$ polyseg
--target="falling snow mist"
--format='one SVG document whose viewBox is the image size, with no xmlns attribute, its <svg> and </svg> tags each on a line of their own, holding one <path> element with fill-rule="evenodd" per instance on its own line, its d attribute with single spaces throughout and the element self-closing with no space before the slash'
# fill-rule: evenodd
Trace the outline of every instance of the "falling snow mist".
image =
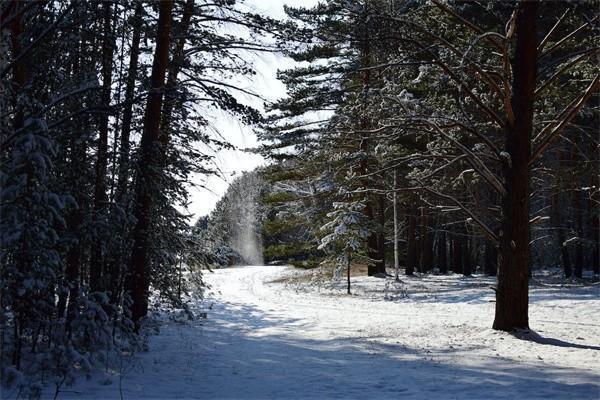
<svg viewBox="0 0 600 400">
<path fill-rule="evenodd" d="M 262 182 L 259 177 L 251 173 L 244 176 L 244 185 L 239 185 L 232 187 L 233 194 L 230 198 L 231 217 L 231 231 L 230 244 L 231 248 L 239 254 L 245 264 L 254 265 L 264 265 L 262 238 L 260 233 L 261 223 L 260 212 L 258 202 L 259 194 Z M 240 182 L 238 179 L 235 183 Z"/>
</svg>

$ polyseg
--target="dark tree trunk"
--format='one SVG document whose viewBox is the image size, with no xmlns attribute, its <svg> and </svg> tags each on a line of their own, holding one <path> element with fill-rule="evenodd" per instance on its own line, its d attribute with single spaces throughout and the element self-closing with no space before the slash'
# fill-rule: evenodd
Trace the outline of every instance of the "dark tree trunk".
<svg viewBox="0 0 600 400">
<path fill-rule="evenodd" d="M 378 260 L 378 241 L 377 232 L 371 232 L 367 239 L 367 247 L 368 257 L 373 260 Z M 368 198 L 365 209 L 365 213 L 366 217 L 369 221 L 373 221 L 374 217 L 374 213 L 372 205 L 372 199 Z M 378 268 L 376 263 L 370 264 L 368 266 L 368 276 L 372 276 L 378 274 Z"/>
<path fill-rule="evenodd" d="M 496 307 L 493 328 L 499 330 L 510 331 L 517 328 L 528 329 L 528 277 L 529 255 L 529 203 L 530 191 L 529 184 L 531 144 L 536 80 L 537 58 L 537 30 L 536 26 L 538 3 L 534 1 L 524 1 L 518 4 L 515 29 L 516 35 L 515 55 L 512 61 L 513 75 L 513 87 L 511 105 L 514 116 L 514 123 L 507 122 L 505 148 L 510 158 L 503 163 L 503 172 L 507 192 L 502 199 L 502 212 L 500 241 L 500 261 L 498 273 L 498 285 L 496 293 Z"/>
<path fill-rule="evenodd" d="M 350 257 L 348 257 L 347 264 L 347 294 L 351 294 L 351 262 Z"/>
<path fill-rule="evenodd" d="M 463 251 L 463 276 L 471 276 L 473 268 L 472 239 L 468 236 L 462 241 Z M 464 231 L 467 233 L 467 230 Z"/>
<path fill-rule="evenodd" d="M 439 232 L 438 243 L 438 264 L 440 273 L 446 274 L 448 270 L 447 259 L 447 246 L 446 233 L 443 229 Z M 444 227 L 441 228 L 444 229 Z"/>
<path fill-rule="evenodd" d="M 409 207 L 408 219 L 407 240 L 407 249 L 406 256 L 405 275 L 413 275 L 415 270 L 416 259 L 417 255 L 416 252 L 417 245 L 415 236 L 416 232 L 416 209 L 413 203 Z"/>
<path fill-rule="evenodd" d="M 75 174 L 79 165 L 84 165 L 87 157 L 85 141 L 80 140 L 81 132 L 78 134 L 74 134 L 71 143 L 71 171 L 72 175 L 70 179 L 73 184 L 73 193 L 76 193 L 77 208 L 70 211 L 67 218 L 67 226 L 73 237 L 73 241 L 67 252 L 65 272 L 65 281 L 68 286 L 68 303 L 66 319 L 66 327 L 70 333 L 71 324 L 75 317 L 80 290 L 80 266 L 82 262 L 82 246 L 80 238 L 81 230 L 81 226 L 84 220 L 84 212 L 83 208 L 85 200 L 81 188 L 76 186 L 81 182 L 81 178 Z M 62 316 L 65 310 L 67 297 L 65 292 L 59 304 L 58 311 L 59 316 Z"/>
<path fill-rule="evenodd" d="M 448 239 L 449 249 L 449 258 L 450 264 L 449 268 L 450 272 L 455 273 L 456 271 L 454 264 L 455 257 L 455 253 L 454 238 L 450 234 Z"/>
<path fill-rule="evenodd" d="M 433 264 L 433 236 L 429 229 L 430 222 L 429 221 L 429 216 L 426 207 L 422 207 L 421 218 L 421 251 L 420 260 L 421 272 L 426 273 L 432 270 Z"/>
<path fill-rule="evenodd" d="M 486 240 L 485 242 L 484 255 L 484 271 L 486 275 L 490 276 L 494 276 L 497 274 L 498 260 L 498 253 L 496 247 L 490 241 Z"/>
<path fill-rule="evenodd" d="M 385 195 L 378 195 L 378 221 L 377 244 L 377 262 L 375 265 L 376 270 L 377 270 L 376 274 L 386 274 L 385 261 L 385 249 L 386 251 L 385 242 L 384 226 L 385 224 Z"/>
<path fill-rule="evenodd" d="M 590 209 L 590 222 L 591 236 L 593 241 L 592 262 L 592 266 L 594 275 L 600 275 L 600 219 L 598 207 L 594 203 L 591 198 L 588 202 Z M 592 186 L 595 184 L 592 182 Z"/>
<path fill-rule="evenodd" d="M 149 239 L 151 214 L 153 205 L 153 192 L 159 191 L 155 168 L 160 157 L 160 146 L 159 142 L 161 115 L 165 79 L 168 63 L 171 23 L 172 0 L 164 0 L 159 3 L 159 16 L 155 50 L 151 78 L 151 87 L 147 101 L 144 119 L 144 127 L 140 147 L 139 174 L 136 186 L 135 216 L 137 221 L 133 231 L 133 246 L 130 269 L 131 276 L 129 282 L 133 302 L 132 309 L 132 318 L 139 329 L 139 321 L 147 315 L 150 278 L 149 273 L 149 261 L 150 243 Z"/>
<path fill-rule="evenodd" d="M 360 51 L 360 63 L 363 70 L 361 75 L 362 81 L 361 101 L 366 108 L 371 84 L 371 56 L 370 41 L 368 35 L 368 31 L 365 31 L 365 35 L 362 39 Z M 367 239 L 367 256 L 373 260 L 378 260 L 379 254 L 378 231 L 371 231 Z M 376 203 L 373 196 L 368 196 L 365 211 L 365 217 L 376 225 L 375 208 Z M 359 125 L 362 130 L 370 129 L 371 123 L 369 114 L 362 113 Z M 367 134 L 360 140 L 359 149 L 365 154 L 369 154 L 369 139 Z M 368 173 L 369 169 L 369 162 L 364 156 L 359 163 L 359 172 L 364 175 Z M 380 265 L 376 262 L 368 264 L 368 275 L 371 276 L 378 274 Z M 370 187 L 370 182 L 365 178 L 364 183 L 365 187 Z M 364 17 L 366 20 L 367 16 L 365 13 Z"/>
<path fill-rule="evenodd" d="M 16 14 L 10 25 L 11 37 L 11 43 L 12 55 L 15 60 L 13 66 L 13 82 L 15 85 L 15 95 L 13 99 L 15 115 L 14 120 L 14 128 L 15 132 L 24 127 L 24 115 L 23 108 L 18 101 L 18 96 L 22 91 L 27 81 L 28 69 L 25 60 L 28 58 L 24 57 L 17 58 L 20 54 L 21 49 L 22 17 L 22 10 L 17 11 L 19 7 L 24 7 L 26 3 L 22 3 L 13 0 L 10 5 Z"/>
<path fill-rule="evenodd" d="M 100 218 L 103 208 L 107 205 L 106 181 L 108 154 L 108 136 L 109 114 L 111 95 L 112 78 L 113 56 L 114 48 L 113 43 L 111 2 L 104 2 L 104 20 L 102 52 L 102 67 L 101 72 L 103 80 L 101 99 L 101 107 L 105 108 L 104 112 L 101 116 L 99 122 L 99 132 L 95 170 L 94 209 L 95 218 Z M 105 285 L 101 282 L 103 278 L 104 255 L 103 254 L 104 241 L 101 237 L 97 237 L 92 248 L 92 260 L 90 274 L 90 288 L 92 291 L 103 290 Z"/>
<path fill-rule="evenodd" d="M 16 1 L 12 1 L 8 7 L 13 9 L 16 15 L 10 25 L 11 47 L 13 60 L 13 82 L 15 90 L 15 95 L 13 99 L 14 105 L 14 130 L 15 134 L 24 128 L 24 112 L 23 107 L 18 98 L 23 92 L 29 78 L 29 71 L 25 62 L 26 57 L 19 57 L 22 47 L 22 39 L 21 35 L 23 31 L 22 18 L 23 11 L 18 9 L 26 4 Z M 18 371 L 21 366 L 21 360 L 23 307 L 16 305 L 13 326 L 14 332 L 13 334 L 14 346 L 12 354 L 12 363 Z M 27 260 L 28 252 L 24 240 L 23 242 L 22 259 L 17 260 L 17 267 L 23 272 L 30 268 L 31 262 Z M 28 171 L 27 184 L 28 188 L 31 184 L 31 178 Z M 18 297 L 15 302 L 22 301 Z M 4 317 L 4 310 L 2 310 L 2 316 Z"/>
<path fill-rule="evenodd" d="M 179 38 L 177 41 L 173 50 L 173 60 L 169 67 L 166 88 L 166 95 L 163 107 L 161 125 L 161 144 L 164 148 L 169 144 L 170 132 L 173 111 L 175 106 L 177 97 L 176 92 L 177 87 L 178 75 L 185 60 L 184 49 L 186 39 L 191 22 L 191 18 L 193 15 L 194 0 L 188 0 L 185 5 L 183 12 L 182 18 L 179 24 L 177 34 Z"/>
<path fill-rule="evenodd" d="M 453 245 L 452 243 L 453 251 L 453 257 L 452 261 L 453 265 L 453 273 L 463 273 L 463 247 L 461 238 L 457 237 L 452 238 Z"/>
<path fill-rule="evenodd" d="M 559 197 L 558 191 L 551 196 L 551 211 L 552 221 L 556 231 L 557 244 L 561 251 L 562 261 L 564 274 L 566 278 L 571 277 L 572 273 L 572 268 L 571 266 L 568 248 L 564 243 L 565 241 L 564 229 L 562 225 L 560 208 Z"/>
<path fill-rule="evenodd" d="M 140 43 L 142 24 L 142 3 L 137 1 L 133 22 L 133 31 L 131 45 L 129 51 L 130 56 L 126 83 L 122 125 L 119 152 L 119 165 L 116 196 L 117 202 L 120 203 L 127 189 L 127 185 L 129 177 L 129 166 L 130 138 L 133 114 L 133 107 L 139 55 L 140 51 Z"/>
<path fill-rule="evenodd" d="M 572 181 L 572 206 L 574 217 L 576 238 L 575 245 L 575 251 L 574 276 L 578 278 L 582 278 L 584 258 L 583 249 L 583 245 L 582 243 L 584 238 L 583 225 L 582 195 L 579 186 L 577 177 L 574 175 Z M 572 160 L 575 161 L 576 156 L 574 155 L 576 150 L 574 148 Z"/>
</svg>

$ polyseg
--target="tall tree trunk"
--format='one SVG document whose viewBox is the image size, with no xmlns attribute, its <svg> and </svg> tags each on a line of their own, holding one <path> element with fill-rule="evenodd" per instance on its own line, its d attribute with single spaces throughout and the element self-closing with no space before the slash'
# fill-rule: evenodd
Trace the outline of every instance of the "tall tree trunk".
<svg viewBox="0 0 600 400">
<path fill-rule="evenodd" d="M 159 191 L 155 168 L 160 157 L 160 145 L 159 141 L 162 104 L 165 80 L 168 64 L 171 22 L 171 15 L 173 4 L 173 0 L 164 0 L 159 3 L 159 16 L 155 50 L 151 78 L 151 87 L 147 101 L 144 119 L 144 125 L 140 148 L 139 173 L 136 186 L 135 216 L 137 221 L 133 231 L 133 247 L 130 268 L 131 276 L 129 280 L 133 303 L 132 308 L 132 318 L 139 329 L 139 321 L 147 315 L 150 278 L 149 273 L 149 263 L 150 243 L 149 239 L 151 214 L 153 205 L 153 192 Z"/>
<path fill-rule="evenodd" d="M 351 294 L 351 261 L 350 257 L 347 257 L 347 263 L 346 267 L 347 271 L 347 294 Z"/>
<path fill-rule="evenodd" d="M 421 211 L 421 255 L 420 260 L 421 268 L 421 272 L 425 273 L 429 272 L 432 268 L 433 260 L 433 235 L 429 231 L 430 220 L 428 212 L 426 207 L 422 207 Z"/>
<path fill-rule="evenodd" d="M 377 260 L 378 254 L 378 247 L 377 232 L 371 232 L 367 238 L 367 254 L 370 259 Z M 373 221 L 375 213 L 374 213 L 372 205 L 372 198 L 369 197 L 367 200 L 364 213 L 368 221 Z M 376 263 L 370 264 L 368 266 L 368 276 L 377 275 L 378 271 Z"/>
<path fill-rule="evenodd" d="M 385 236 L 384 232 L 385 218 L 385 195 L 378 195 L 378 221 L 377 244 L 377 263 L 375 264 L 377 272 L 377 274 L 386 274 L 385 261 Z"/>
<path fill-rule="evenodd" d="M 581 191 L 576 177 L 573 177 L 573 190 L 571 194 L 572 205 L 575 223 L 575 232 L 577 236 L 577 240 L 575 242 L 575 267 L 573 270 L 573 274 L 577 278 L 581 278 L 583 275 L 583 240 L 584 236 L 583 229 L 583 214 L 581 197 Z"/>
<path fill-rule="evenodd" d="M 466 236 L 462 242 L 463 250 L 463 272 L 462 270 L 464 276 L 471 276 L 473 268 L 473 252 L 472 239 L 469 235 L 468 229 L 463 230 L 467 236 Z"/>
<path fill-rule="evenodd" d="M 590 198 L 588 201 L 590 220 L 590 225 L 591 235 L 593 243 L 592 260 L 592 266 L 594 275 L 600 275 L 600 214 L 599 216 L 600 211 L 594 201 Z M 598 184 L 598 180 L 597 176 L 592 176 L 590 187 L 597 186 Z"/>
<path fill-rule="evenodd" d="M 485 246 L 484 251 L 484 271 L 486 275 L 490 276 L 494 276 L 497 274 L 498 260 L 498 253 L 496 248 L 493 243 L 486 239 L 484 246 Z"/>
<path fill-rule="evenodd" d="M 414 273 L 416 262 L 417 256 L 416 229 L 416 206 L 412 200 L 408 211 L 407 247 L 406 257 L 405 274 L 408 275 L 413 275 Z"/>
<path fill-rule="evenodd" d="M 143 22 L 142 15 L 143 10 L 141 1 L 137 1 L 133 21 L 133 31 L 129 54 L 130 58 L 128 67 L 124 103 L 122 126 L 120 140 L 118 165 L 119 165 L 117 184 L 116 197 L 117 202 L 120 203 L 126 191 L 129 177 L 129 170 L 130 136 L 132 124 L 134 98 L 140 48 L 141 31 Z"/>
<path fill-rule="evenodd" d="M 178 75 L 185 60 L 184 47 L 187 36 L 191 23 L 195 0 L 187 0 L 183 12 L 182 18 L 179 24 L 177 34 L 179 38 L 177 41 L 173 50 L 173 60 L 169 66 L 166 88 L 166 95 L 163 107 L 161 125 L 161 143 L 163 147 L 167 146 L 170 139 L 170 128 L 174 107 L 176 103 L 176 94 Z"/>
<path fill-rule="evenodd" d="M 368 105 L 368 99 L 370 95 L 371 77 L 372 72 L 371 68 L 371 53 L 369 33 L 366 29 L 361 42 L 360 51 L 360 64 L 363 69 L 361 74 L 362 86 L 361 100 L 366 109 Z M 367 239 L 367 254 L 370 259 L 378 260 L 379 254 L 379 243 L 377 231 L 371 231 Z M 364 212 L 367 219 L 377 225 L 375 196 L 367 196 L 367 201 Z M 361 130 L 365 131 L 371 128 L 371 123 L 370 116 L 366 112 L 361 115 L 359 125 Z M 361 140 L 359 146 L 359 150 L 365 154 L 369 153 L 370 141 L 368 135 L 364 135 Z M 369 163 L 365 156 L 359 161 L 359 170 L 361 175 L 366 175 L 369 170 Z M 368 275 L 373 276 L 380 272 L 380 263 L 376 262 L 368 265 Z M 365 26 L 368 16 L 366 11 L 363 16 Z M 365 188 L 371 186 L 366 178 L 364 181 Z"/>
<path fill-rule="evenodd" d="M 538 1 L 524 1 L 518 4 L 515 29 L 516 37 L 515 55 L 512 61 L 513 79 L 511 105 L 514 116 L 514 123 L 507 122 L 505 148 L 510 158 L 503 163 L 503 172 L 507 192 L 502 199 L 502 214 L 500 242 L 500 262 L 498 274 L 498 285 L 496 293 L 496 307 L 493 328 L 499 330 L 510 331 L 517 328 L 528 329 L 528 276 L 529 254 L 529 204 L 530 190 L 529 185 L 531 142 L 533 123 L 537 62 L 537 24 Z"/>
<path fill-rule="evenodd" d="M 448 270 L 447 253 L 447 241 L 446 236 L 445 227 L 442 226 L 439 232 L 438 241 L 438 267 L 441 274 L 446 274 Z"/>
<path fill-rule="evenodd" d="M 101 116 L 99 122 L 99 132 L 95 170 L 94 209 L 95 219 L 99 218 L 107 204 L 106 180 L 108 156 L 108 139 L 109 113 L 111 97 L 113 57 L 114 47 L 113 42 L 111 2 L 103 2 L 104 10 L 104 19 L 102 53 L 102 67 L 101 72 L 103 81 L 101 99 L 101 106 L 106 110 Z M 103 251 L 104 243 L 101 232 L 93 244 L 92 253 L 92 261 L 90 273 L 90 289 L 94 291 L 106 289 L 102 283 L 103 275 L 104 256 Z"/>
<path fill-rule="evenodd" d="M 449 269 L 452 273 L 456 272 L 454 260 L 455 260 L 455 252 L 454 239 L 452 235 L 448 235 L 449 251 L 449 258 L 450 264 Z"/>
<path fill-rule="evenodd" d="M 397 193 L 396 191 L 398 187 L 397 172 L 398 171 L 394 170 L 393 175 L 394 184 L 393 201 L 393 213 L 394 239 L 394 260 L 395 280 L 398 281 L 400 280 L 399 275 L 399 255 L 398 232 L 398 210 Z"/>
<path fill-rule="evenodd" d="M 15 95 L 13 99 L 14 105 L 14 131 L 15 133 L 24 127 L 24 111 L 22 105 L 19 101 L 19 95 L 22 94 L 28 80 L 29 71 L 25 62 L 26 57 L 19 57 L 22 48 L 21 43 L 22 39 L 21 35 L 23 31 L 22 20 L 22 11 L 17 9 L 26 5 L 14 0 L 13 0 L 10 5 L 16 14 L 10 25 L 11 47 L 13 60 L 13 80 Z M 22 330 L 23 320 L 21 307 L 15 306 L 15 316 L 13 320 L 13 342 L 12 363 L 16 369 L 20 369 L 21 365 Z M 23 241 L 23 259 L 17 261 L 18 268 L 24 270 L 30 267 L 29 262 L 25 259 L 27 255 L 25 241 Z M 26 184 L 30 187 L 31 179 L 28 175 Z M 15 301 L 22 301 L 18 297 Z"/>
<path fill-rule="evenodd" d="M 463 273 L 463 247 L 461 237 L 456 236 L 452 239 L 453 255 L 452 261 L 453 267 L 453 273 Z"/>
<path fill-rule="evenodd" d="M 559 198 L 558 187 L 556 192 L 552 194 L 551 199 L 551 219 L 556 231 L 557 244 L 561 251 L 562 261 L 564 274 L 566 278 L 571 277 L 572 273 L 572 268 L 571 266 L 568 248 L 565 244 L 565 240 L 564 229 L 562 225 Z"/>
</svg>

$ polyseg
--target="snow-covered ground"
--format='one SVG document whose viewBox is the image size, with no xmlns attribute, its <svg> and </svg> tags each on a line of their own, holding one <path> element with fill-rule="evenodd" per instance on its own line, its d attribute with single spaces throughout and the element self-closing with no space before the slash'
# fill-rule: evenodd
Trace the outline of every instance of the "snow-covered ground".
<svg viewBox="0 0 600 400">
<path fill-rule="evenodd" d="M 213 290 L 204 307 L 212 306 L 207 319 L 186 324 L 166 323 L 159 334 L 150 338 L 150 352 L 137 355 L 123 370 L 121 379 L 115 371 L 112 379 L 98 378 L 80 382 L 58 398 L 115 399 L 524 399 L 600 399 L 600 301 L 598 285 L 572 287 L 536 285 L 531 288 L 530 322 L 537 334 L 528 334 L 528 340 L 490 329 L 494 310 L 490 278 L 451 276 L 402 277 L 407 283 L 400 288 L 384 278 L 354 277 L 354 296 L 345 295 L 343 285 L 315 286 L 304 276 L 311 273 L 285 267 L 257 266 L 218 270 L 206 277 Z"/>
</svg>

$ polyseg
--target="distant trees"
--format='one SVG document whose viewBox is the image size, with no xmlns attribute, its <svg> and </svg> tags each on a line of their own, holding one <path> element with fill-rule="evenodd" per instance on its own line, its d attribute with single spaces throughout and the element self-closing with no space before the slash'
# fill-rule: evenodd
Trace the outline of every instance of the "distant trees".
<svg viewBox="0 0 600 400">
<path fill-rule="evenodd" d="M 268 207 L 264 202 L 264 197 L 270 190 L 270 185 L 262 178 L 263 169 L 259 169 L 244 173 L 233 180 L 224 195 L 218 202 L 210 215 L 197 221 L 193 229 L 193 239 L 200 249 L 201 257 L 206 258 L 206 266 L 218 267 L 245 264 L 254 265 L 262 265 L 264 261 L 263 254 L 263 238 L 262 229 L 266 216 Z"/>
</svg>

